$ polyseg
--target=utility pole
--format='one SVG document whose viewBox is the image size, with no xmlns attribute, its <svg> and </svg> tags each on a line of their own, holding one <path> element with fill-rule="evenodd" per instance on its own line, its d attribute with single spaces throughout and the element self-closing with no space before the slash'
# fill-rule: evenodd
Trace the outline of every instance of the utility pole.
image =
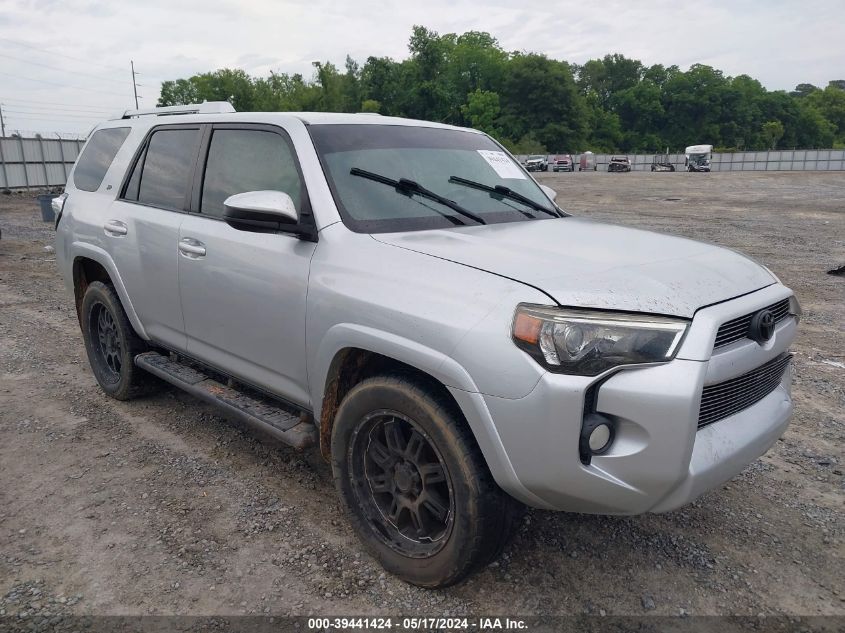
<svg viewBox="0 0 845 633">
<path fill-rule="evenodd" d="M 130 61 L 132 76 L 133 88 L 135 104 L 135 109 L 138 109 L 138 97 L 137 93 L 136 74 L 137 74 L 134 70 L 134 61 Z"/>
<path fill-rule="evenodd" d="M 0 137 L 4 137 L 6 136 L 5 131 L 5 123 L 3 117 L 2 108 L 2 104 L 0 104 Z"/>
</svg>

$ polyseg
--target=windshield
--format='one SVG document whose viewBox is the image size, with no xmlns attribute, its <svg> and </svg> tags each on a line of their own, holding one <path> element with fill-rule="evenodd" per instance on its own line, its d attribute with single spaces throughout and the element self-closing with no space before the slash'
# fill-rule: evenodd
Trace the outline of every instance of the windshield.
<svg viewBox="0 0 845 633">
<path fill-rule="evenodd" d="M 462 210 L 479 217 L 487 224 L 549 219 L 553 216 L 533 208 L 539 206 L 551 210 L 556 209 L 539 187 L 509 155 L 487 136 L 467 131 L 409 126 L 358 124 L 345 125 L 323 124 L 308 127 L 344 223 L 356 232 L 376 233 L 445 228 L 478 223 L 431 196 L 419 195 L 419 188 L 389 186 L 383 181 L 414 181 L 414 185 L 453 202 Z M 490 187 L 505 187 L 528 200 L 523 201 L 460 183 L 462 179 Z M 361 171 L 369 173 L 369 177 L 361 177 Z"/>
<path fill-rule="evenodd" d="M 689 154 L 689 162 L 693 164 L 699 165 L 708 164 L 710 157 L 710 152 L 706 153 L 693 153 Z"/>
</svg>

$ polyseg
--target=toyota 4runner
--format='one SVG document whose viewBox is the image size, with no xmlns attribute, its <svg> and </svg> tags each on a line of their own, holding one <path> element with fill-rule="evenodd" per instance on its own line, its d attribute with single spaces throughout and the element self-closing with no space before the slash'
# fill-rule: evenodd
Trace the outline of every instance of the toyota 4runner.
<svg viewBox="0 0 845 633">
<path fill-rule="evenodd" d="M 317 445 L 330 464 L 354 531 L 386 570 L 426 588 L 449 585 L 498 556 L 524 505 L 605 515 L 672 511 L 732 477 L 764 452 L 785 431 L 791 412 L 789 347 L 801 312 L 793 294 L 768 269 L 729 249 L 569 216 L 495 140 L 477 131 L 418 121 L 351 114 L 236 113 L 224 102 L 126 113 L 95 128 L 72 171 L 64 194 L 56 199 L 58 263 L 75 304 L 94 377 L 106 393 L 123 401 L 168 382 L 299 449 Z"/>
</svg>

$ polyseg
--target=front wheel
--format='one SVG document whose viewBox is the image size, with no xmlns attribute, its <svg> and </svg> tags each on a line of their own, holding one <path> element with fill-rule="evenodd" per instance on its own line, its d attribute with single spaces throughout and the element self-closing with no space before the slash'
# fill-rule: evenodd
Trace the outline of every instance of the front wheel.
<svg viewBox="0 0 845 633">
<path fill-rule="evenodd" d="M 444 587 L 455 583 L 477 568 L 488 563 L 501 552 L 518 520 L 520 505 L 496 485 L 471 434 L 452 402 L 423 382 L 402 376 L 379 376 L 365 380 L 350 391 L 337 412 L 332 437 L 332 464 L 335 483 L 357 535 L 386 570 L 410 583 L 427 588 Z"/>
</svg>

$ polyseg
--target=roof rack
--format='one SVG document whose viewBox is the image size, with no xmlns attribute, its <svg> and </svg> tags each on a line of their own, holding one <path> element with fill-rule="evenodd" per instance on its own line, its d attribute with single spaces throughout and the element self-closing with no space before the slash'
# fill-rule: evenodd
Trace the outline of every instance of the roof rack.
<svg viewBox="0 0 845 633">
<path fill-rule="evenodd" d="M 164 116 L 190 114 L 216 114 L 233 113 L 237 111 L 233 107 L 228 101 L 216 101 L 214 102 L 205 102 L 198 104 L 193 104 L 163 107 L 159 107 L 150 109 L 138 109 L 126 110 L 118 118 L 125 119 L 143 116 Z"/>
</svg>

